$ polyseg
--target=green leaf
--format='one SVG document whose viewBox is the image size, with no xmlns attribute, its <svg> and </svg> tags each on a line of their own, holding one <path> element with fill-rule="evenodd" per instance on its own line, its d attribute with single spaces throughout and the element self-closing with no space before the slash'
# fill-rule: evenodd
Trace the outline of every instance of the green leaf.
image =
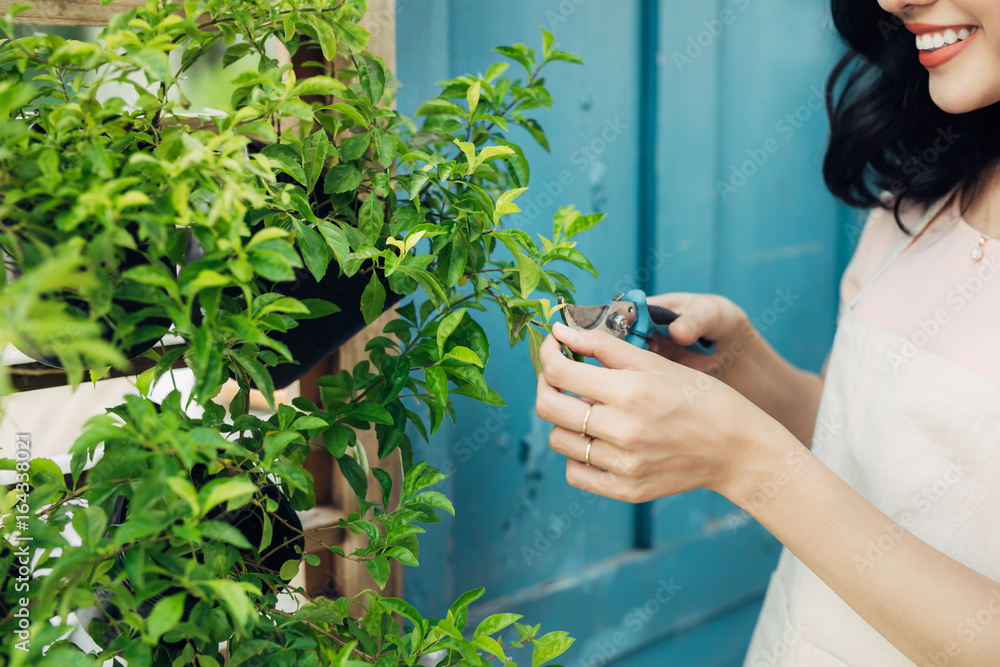
<svg viewBox="0 0 1000 667">
<path fill-rule="evenodd" d="M 574 206 L 570 205 L 559 208 L 554 215 L 554 223 L 553 225 L 555 242 L 560 242 L 565 236 L 568 227 L 576 221 L 580 217 L 581 213 L 576 210 Z"/>
<path fill-rule="evenodd" d="M 367 495 L 367 487 L 368 479 L 363 468 L 350 456 L 344 456 L 335 460 L 337 460 L 339 468 L 358 498 L 364 500 Z"/>
<path fill-rule="evenodd" d="M 399 272 L 404 273 L 417 282 L 435 305 L 439 306 L 447 302 L 448 296 L 436 275 L 433 274 L 426 270 L 415 267 L 405 265 L 401 265 L 398 269 Z"/>
<path fill-rule="evenodd" d="M 368 242 L 373 245 L 377 243 L 380 237 L 384 224 L 384 210 L 380 198 L 373 193 L 369 194 L 361 208 L 359 215 L 359 227 Z"/>
<path fill-rule="evenodd" d="M 520 212 L 520 209 L 512 202 L 528 190 L 525 188 L 518 188 L 506 192 L 500 195 L 497 200 L 493 216 L 494 224 L 498 224 L 501 216 L 513 213 Z M 507 149 L 512 153 L 514 151 Z"/>
<path fill-rule="evenodd" d="M 303 141 L 302 148 L 302 159 L 306 189 L 308 194 L 312 192 L 325 166 L 326 160 L 330 153 L 331 145 L 325 130 L 318 130 Z M 315 77 L 319 78 L 329 78 L 327 77 Z"/>
<path fill-rule="evenodd" d="M 298 573 L 301 565 L 301 561 L 297 559 L 290 559 L 283 563 L 279 571 L 279 576 L 284 580 L 289 581 L 293 579 Z"/>
<path fill-rule="evenodd" d="M 320 233 L 298 220 L 294 220 L 293 223 L 297 233 L 296 240 L 305 264 L 314 278 L 318 283 L 325 276 L 329 262 L 328 248 Z"/>
<path fill-rule="evenodd" d="M 495 48 L 494 50 L 522 64 L 530 77 L 535 67 L 535 51 L 522 44 L 516 44 L 512 46 L 503 46 Z"/>
<path fill-rule="evenodd" d="M 357 67 L 361 87 L 368 93 L 373 105 L 377 105 L 384 93 L 386 82 L 385 74 L 380 64 L 373 58 L 364 54 L 354 55 L 354 57 Z"/>
<path fill-rule="evenodd" d="M 470 111 L 470 118 L 473 118 L 476 110 L 478 106 L 481 94 L 481 82 L 477 80 L 469 87 L 467 94 L 467 99 Z"/>
<path fill-rule="evenodd" d="M 346 426 L 340 424 L 336 424 L 323 433 L 323 441 L 327 450 L 333 457 L 338 459 L 344 455 L 351 444 L 356 440 L 356 436 L 353 430 Z"/>
<path fill-rule="evenodd" d="M 337 95 L 347 91 L 347 86 L 340 81 L 332 77 L 323 75 L 316 75 L 298 81 L 293 89 L 291 94 L 295 96 L 312 95 Z M 325 131 L 322 135 L 326 136 Z"/>
<path fill-rule="evenodd" d="M 229 510 L 245 505 L 257 491 L 257 487 L 246 479 L 219 479 L 211 481 L 203 487 L 199 493 L 201 507 L 203 512 L 207 512 L 221 503 L 229 502 Z"/>
<path fill-rule="evenodd" d="M 131 54 L 130 59 L 142 68 L 148 79 L 151 83 L 155 81 L 164 82 L 169 82 L 171 78 L 169 61 L 166 53 L 160 50 L 152 48 L 143 48 Z"/>
<path fill-rule="evenodd" d="M 142 265 L 131 267 L 122 274 L 123 279 L 131 280 L 140 283 L 164 288 L 169 293 L 173 296 L 177 296 L 177 278 L 166 271 L 163 267 L 149 264 L 140 264 Z"/>
<path fill-rule="evenodd" d="M 553 51 L 546 59 L 550 61 L 563 61 L 578 64 L 585 64 L 585 61 L 579 56 L 570 52 L 560 51 Z"/>
<path fill-rule="evenodd" d="M 509 67 L 509 63 L 498 63 L 491 66 L 488 70 L 484 78 L 486 82 L 492 84 L 495 79 L 496 79 L 506 72 Z"/>
<path fill-rule="evenodd" d="M 586 231 L 594 227 L 605 219 L 606 214 L 600 213 L 593 213 L 595 214 L 581 215 L 568 224 L 566 231 L 566 237 L 567 239 Z"/>
<path fill-rule="evenodd" d="M 360 185 L 362 181 L 362 174 L 353 164 L 341 164 L 330 169 L 324 180 L 324 192 L 327 194 L 337 194 L 356 190 Z"/>
<path fill-rule="evenodd" d="M 467 159 L 470 173 L 474 171 L 477 165 L 476 156 L 476 152 L 474 144 L 456 139 L 453 141 L 462 151 Z"/>
<path fill-rule="evenodd" d="M 509 232 L 501 232 L 494 236 L 504 244 L 514 257 L 518 265 L 520 285 L 521 297 L 527 299 L 538 285 L 541 279 L 541 269 L 536 262 L 523 254 L 518 243 L 513 237 L 509 236 Z"/>
<path fill-rule="evenodd" d="M 260 362 L 253 358 L 240 352 L 232 352 L 231 355 L 234 360 L 241 368 L 247 372 L 256 387 L 263 395 L 268 402 L 268 406 L 272 411 L 276 410 L 274 399 L 274 385 L 273 380 L 267 370 Z"/>
<path fill-rule="evenodd" d="M 539 354 L 540 347 L 544 339 L 540 332 L 533 326 L 528 326 L 530 350 L 530 357 L 536 372 L 536 375 L 542 373 L 542 368 L 540 363 Z"/>
<path fill-rule="evenodd" d="M 361 297 L 361 308 L 366 324 L 370 324 L 376 320 L 382 313 L 386 299 L 386 290 L 378 276 L 377 272 L 373 270 L 371 278 Z"/>
<path fill-rule="evenodd" d="M 310 26 L 312 27 L 316 37 L 320 44 L 324 59 L 329 62 L 333 61 L 337 54 L 337 39 L 336 32 L 329 19 L 320 14 L 315 14 L 311 12 L 302 12 L 301 15 Z"/>
<path fill-rule="evenodd" d="M 416 628 L 423 628 L 425 624 L 424 620 L 416 609 L 406 601 L 396 598 L 383 598 L 379 600 L 379 604 L 391 613 L 396 613 L 411 621 Z"/>
<path fill-rule="evenodd" d="M 573 644 L 575 640 L 569 637 L 567 632 L 558 631 L 560 632 L 551 632 L 539 637 L 534 640 L 534 649 L 532 657 L 532 667 L 540 667 L 550 660 L 554 659 L 566 651 Z"/>
<path fill-rule="evenodd" d="M 389 575 L 389 567 L 388 560 L 384 557 L 370 559 L 365 561 L 366 568 L 373 579 L 380 589 L 384 589 Z"/>
<path fill-rule="evenodd" d="M 449 499 L 441 493 L 433 491 L 428 491 L 419 494 L 412 499 L 412 502 L 421 503 L 428 505 L 437 509 L 441 509 L 454 516 L 455 512 L 453 505 Z"/>
<path fill-rule="evenodd" d="M 439 356 L 444 354 L 444 346 L 448 339 L 454 332 L 461 322 L 465 315 L 467 309 L 463 308 L 450 313 L 441 320 L 438 327 L 436 338 Z"/>
<path fill-rule="evenodd" d="M 575 249 L 566 247 L 555 248 L 546 255 L 546 259 L 555 259 L 567 261 L 599 278 L 599 274 L 587 257 Z"/>
<path fill-rule="evenodd" d="M 327 429 L 330 423 L 319 417 L 308 415 L 304 415 L 297 418 L 291 427 L 296 430 L 310 430 L 318 428 Z"/>
<path fill-rule="evenodd" d="M 506 657 L 502 647 L 496 640 L 489 636 L 482 636 L 476 638 L 472 641 L 473 645 L 486 651 L 491 654 L 500 658 L 502 662 L 506 662 Z"/>
<path fill-rule="evenodd" d="M 287 257 L 280 253 L 270 249 L 264 250 L 256 249 L 250 253 L 250 262 L 255 272 L 265 279 L 275 282 L 295 281 L 295 275 L 292 264 Z"/>
<path fill-rule="evenodd" d="M 553 34 L 546 30 L 542 28 L 543 40 L 543 56 L 547 59 L 552 50 L 552 46 L 555 38 Z"/>
<path fill-rule="evenodd" d="M 468 264 L 469 254 L 468 243 L 463 235 L 456 235 L 453 241 L 447 245 L 443 252 L 438 255 L 439 273 L 443 273 L 444 286 L 449 288 L 454 287 L 460 280 Z"/>
<path fill-rule="evenodd" d="M 200 506 L 197 491 L 192 483 L 187 479 L 180 477 L 168 477 L 166 481 L 172 491 L 187 502 L 195 514 L 200 513 Z"/>
<path fill-rule="evenodd" d="M 390 425 L 394 424 L 392 416 L 385 408 L 377 403 L 369 401 L 353 405 L 349 413 L 354 417 L 372 423 Z"/>
<path fill-rule="evenodd" d="M 237 582 L 226 580 L 211 580 L 204 583 L 211 587 L 222 601 L 234 623 L 242 630 L 250 623 L 254 614 L 254 609 L 246 593 L 251 591 L 259 595 L 258 591 L 250 584 L 245 582 Z"/>
<path fill-rule="evenodd" d="M 379 130 L 375 130 L 375 143 L 380 165 L 384 168 L 388 168 L 391 164 L 396 155 L 397 149 L 397 144 L 395 136 L 392 133 Z"/>
<path fill-rule="evenodd" d="M 372 136 L 372 132 L 366 132 L 346 138 L 339 144 L 339 150 L 342 161 L 357 160 L 367 152 L 371 144 Z"/>
<path fill-rule="evenodd" d="M 489 616 L 482 621 L 477 627 L 473 636 L 477 637 L 496 634 L 523 617 L 520 615 L 509 613 L 501 613 Z"/>
<path fill-rule="evenodd" d="M 358 108 L 352 105 L 344 103 L 335 103 L 329 108 L 338 111 L 351 119 L 358 125 L 368 129 L 369 125 L 358 109 Z"/>
<path fill-rule="evenodd" d="M 387 472 L 379 468 L 372 468 L 372 473 L 378 482 L 382 490 L 382 502 L 384 507 L 388 508 L 393 484 L 391 475 Z"/>
<path fill-rule="evenodd" d="M 301 154 L 298 148 L 288 144 L 278 144 L 274 143 L 266 146 L 261 150 L 261 154 L 265 156 L 270 160 L 277 163 L 278 168 L 285 173 L 294 178 L 300 183 L 308 186 L 306 173 L 301 164 L 300 165 Z"/>
<path fill-rule="evenodd" d="M 414 172 L 410 177 L 408 182 L 407 191 L 409 198 L 419 210 L 419 194 L 431 179 L 430 175 L 425 172 Z"/>
<path fill-rule="evenodd" d="M 468 613 L 468 608 L 470 604 L 481 597 L 485 592 L 485 588 L 478 588 L 466 592 L 459 597 L 449 608 L 448 617 L 453 619 L 454 624 L 459 630 L 463 630 L 466 624 Z"/>
<path fill-rule="evenodd" d="M 185 593 L 178 593 L 162 599 L 157 602 L 150 613 L 147 622 L 148 642 L 155 645 L 161 636 L 175 627 L 180 623 L 184 609 Z"/>
<path fill-rule="evenodd" d="M 505 401 L 492 389 L 488 388 L 484 390 L 472 384 L 466 384 L 453 389 L 452 393 L 462 395 L 487 405 L 502 406 L 506 405 Z"/>
<path fill-rule="evenodd" d="M 347 236 L 341 228 L 331 223 L 324 221 L 319 221 L 317 224 L 319 230 L 333 254 L 339 264 L 343 263 L 344 259 L 350 252 L 350 248 Z"/>
<path fill-rule="evenodd" d="M 493 159 L 515 155 L 515 151 L 511 148 L 507 146 L 487 146 L 480 152 L 475 164 L 476 169 L 482 164 Z M 521 188 L 513 192 L 519 193 L 526 191 L 527 188 Z"/>
<path fill-rule="evenodd" d="M 253 547 L 244 534 L 237 528 L 231 524 L 220 521 L 208 520 L 201 522 L 200 526 L 203 536 L 230 544 L 238 549 L 249 550 L 253 549 Z"/>
<path fill-rule="evenodd" d="M 396 546 L 386 550 L 384 555 L 389 558 L 393 558 L 405 566 L 415 567 L 419 566 L 419 562 L 410 550 L 404 547 Z"/>
<path fill-rule="evenodd" d="M 445 356 L 443 360 L 448 360 L 452 359 L 467 364 L 471 364 L 479 367 L 483 367 L 483 363 L 475 353 L 469 348 L 462 346 L 454 346 Z"/>
<path fill-rule="evenodd" d="M 514 118 L 514 122 L 526 129 L 541 147 L 548 152 L 550 152 L 550 146 L 546 137 L 543 129 L 539 123 L 533 119 L 527 119 L 523 118 Z"/>
<path fill-rule="evenodd" d="M 441 405 L 447 405 L 448 389 L 447 373 L 440 367 L 436 366 L 432 366 L 424 369 L 425 378 L 428 388 L 437 399 Z"/>
</svg>

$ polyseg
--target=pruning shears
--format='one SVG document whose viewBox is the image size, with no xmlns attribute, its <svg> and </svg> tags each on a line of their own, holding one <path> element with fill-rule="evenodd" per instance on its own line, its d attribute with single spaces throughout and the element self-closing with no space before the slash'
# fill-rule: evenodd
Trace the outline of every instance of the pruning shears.
<svg viewBox="0 0 1000 667">
<path fill-rule="evenodd" d="M 571 328 L 577 330 L 600 330 L 638 347 L 648 350 L 651 337 L 656 334 L 669 338 L 668 326 L 680 316 L 667 308 L 647 304 L 646 294 L 642 290 L 634 289 L 626 293 L 616 295 L 609 304 L 594 306 L 567 305 L 561 296 L 559 300 L 562 307 L 560 311 L 564 323 Z M 704 355 L 713 355 L 716 351 L 715 342 L 703 338 L 685 348 Z"/>
</svg>

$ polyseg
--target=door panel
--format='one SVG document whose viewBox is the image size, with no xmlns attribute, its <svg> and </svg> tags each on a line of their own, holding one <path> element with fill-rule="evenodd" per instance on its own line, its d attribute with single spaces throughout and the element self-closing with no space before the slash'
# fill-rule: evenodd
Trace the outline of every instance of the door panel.
<svg viewBox="0 0 1000 667">
<path fill-rule="evenodd" d="M 539 25 L 553 32 L 564 48 L 582 55 L 587 67 L 555 64 L 549 77 L 556 101 L 551 112 L 537 114 L 553 146 L 549 154 L 522 137 L 532 168 L 532 189 L 518 201 L 525 213 L 510 221 L 534 234 L 549 231 L 553 213 L 561 204 L 608 213 L 608 220 L 581 240 L 581 250 L 595 261 L 601 280 L 573 271 L 581 302 L 604 302 L 616 292 L 643 285 L 654 291 L 711 291 L 739 302 L 778 351 L 803 368 L 818 370 L 832 341 L 839 276 L 857 236 L 857 219 L 825 192 L 820 171 L 828 126 L 824 110 L 810 108 L 841 48 L 829 24 L 825 0 L 477 0 L 398 0 L 400 107 L 405 114 L 434 92 L 433 81 L 485 69 L 498 59 L 491 47 L 518 42 L 539 47 Z M 579 640 L 560 661 L 567 665 L 740 665 L 780 545 L 723 497 L 701 490 L 637 507 L 579 493 L 564 482 L 564 460 L 547 448 L 548 427 L 534 416 L 534 376 L 526 350 L 508 350 L 502 323 L 493 317 L 488 328 L 493 345 L 490 381 L 509 403 L 502 411 L 463 401 L 456 425 L 445 427 L 421 453 L 452 476 L 445 484 L 460 513 L 423 536 L 420 568 L 406 572 L 406 596 L 429 614 L 444 615 L 450 602 L 463 591 L 485 585 L 488 594 L 469 611 L 474 620 L 498 611 L 514 611 L 549 630 L 567 630 Z"/>
</svg>

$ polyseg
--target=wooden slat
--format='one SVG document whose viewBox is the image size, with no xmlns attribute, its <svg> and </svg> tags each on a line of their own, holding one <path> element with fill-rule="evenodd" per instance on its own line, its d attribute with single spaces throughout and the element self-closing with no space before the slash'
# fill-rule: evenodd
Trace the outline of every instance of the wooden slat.
<svg viewBox="0 0 1000 667">
<path fill-rule="evenodd" d="M 112 15 L 146 4 L 143 0 L 116 0 L 102 7 L 100 0 L 32 0 L 34 7 L 15 18 L 15 24 L 24 25 L 59 26 L 103 27 Z M 6 14 L 12 5 L 16 4 L 21 0 L 0 0 L 0 14 Z"/>
<path fill-rule="evenodd" d="M 65 371 L 39 363 L 17 364 L 9 369 L 11 385 L 15 391 L 21 392 L 67 385 L 68 381 Z M 137 375 L 155 366 L 156 362 L 146 357 L 140 357 L 119 368 L 112 368 L 102 379 L 111 379 Z M 174 364 L 173 368 L 186 368 L 181 358 Z M 174 346 L 170 346 L 164 349 L 169 352 Z"/>
<path fill-rule="evenodd" d="M 394 310 L 384 314 L 370 326 L 339 349 L 337 355 L 339 368 L 350 370 L 359 362 L 369 357 L 364 348 L 368 341 L 381 334 L 385 325 L 396 317 Z M 400 459 L 397 453 L 379 462 L 377 441 L 375 430 L 358 431 L 358 446 L 363 446 L 371 465 L 386 470 L 393 480 L 393 492 L 390 502 L 390 506 L 398 502 L 402 476 Z M 377 589 L 364 564 L 338 557 L 334 562 L 336 579 L 341 586 L 341 594 L 351 597 L 366 589 Z M 356 496 L 337 468 L 333 476 L 334 503 L 346 514 L 358 510 Z M 383 595 L 396 596 L 402 594 L 402 570 L 398 563 L 392 562 L 389 581 Z M 367 538 L 345 531 L 343 547 L 348 555 L 356 548 L 367 545 Z M 367 499 L 373 502 L 381 502 L 381 490 L 375 479 L 370 476 Z M 331 460 L 332 465 L 336 467 L 336 463 Z"/>
</svg>

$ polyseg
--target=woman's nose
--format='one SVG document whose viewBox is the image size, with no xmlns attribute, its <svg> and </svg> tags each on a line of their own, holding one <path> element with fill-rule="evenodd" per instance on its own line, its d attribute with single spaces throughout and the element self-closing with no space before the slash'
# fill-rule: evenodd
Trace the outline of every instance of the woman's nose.
<svg viewBox="0 0 1000 667">
<path fill-rule="evenodd" d="M 914 8 L 922 6 L 934 4 L 938 0 L 878 0 L 879 4 L 885 11 L 904 19 Z"/>
</svg>

